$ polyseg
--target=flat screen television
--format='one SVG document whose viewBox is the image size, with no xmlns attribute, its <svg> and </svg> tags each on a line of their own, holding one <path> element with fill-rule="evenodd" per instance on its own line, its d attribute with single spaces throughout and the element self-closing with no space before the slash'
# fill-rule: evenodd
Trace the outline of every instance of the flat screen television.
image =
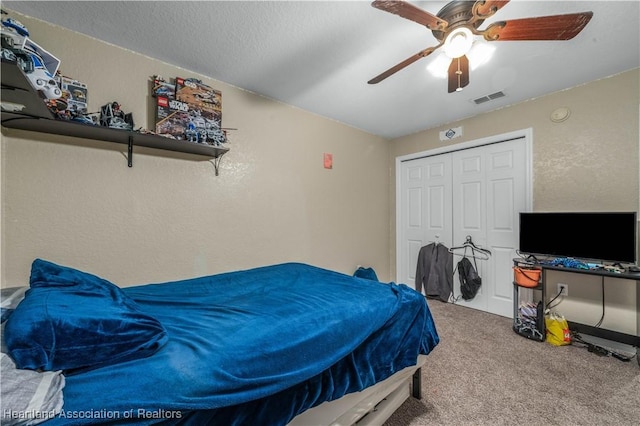
<svg viewBox="0 0 640 426">
<path fill-rule="evenodd" d="M 554 257 L 569 257 L 578 259 L 635 264 L 636 260 L 637 232 L 637 221 L 636 212 L 520 212 L 519 244 L 520 254 L 543 255 Z"/>
</svg>

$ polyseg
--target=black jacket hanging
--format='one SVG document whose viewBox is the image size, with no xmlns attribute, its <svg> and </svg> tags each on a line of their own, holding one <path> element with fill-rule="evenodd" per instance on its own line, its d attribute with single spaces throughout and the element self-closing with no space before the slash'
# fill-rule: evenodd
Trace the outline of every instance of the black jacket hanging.
<svg viewBox="0 0 640 426">
<path fill-rule="evenodd" d="M 474 267 L 467 257 L 463 257 L 458 263 L 457 266 L 459 275 L 461 295 L 464 300 L 469 300 L 474 298 L 480 287 L 482 282 L 476 270 Z M 475 264 L 475 257 L 474 262 Z"/>
</svg>

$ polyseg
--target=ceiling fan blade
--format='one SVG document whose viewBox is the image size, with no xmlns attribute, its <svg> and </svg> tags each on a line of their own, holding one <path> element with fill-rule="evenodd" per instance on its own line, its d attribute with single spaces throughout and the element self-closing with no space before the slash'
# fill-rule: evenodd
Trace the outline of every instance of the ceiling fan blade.
<svg viewBox="0 0 640 426">
<path fill-rule="evenodd" d="M 441 46 L 442 44 L 434 47 L 431 47 L 419 52 L 377 76 L 370 80 L 367 84 L 376 84 L 399 71 L 418 60 L 431 54 L 435 50 Z"/>
<path fill-rule="evenodd" d="M 481 32 L 485 39 L 489 41 L 523 41 L 546 40 L 567 40 L 571 39 L 581 32 L 593 16 L 593 12 L 587 12 L 559 15 L 518 19 L 497 22 L 492 24 L 485 30 Z"/>
<path fill-rule="evenodd" d="M 469 62 L 467 57 L 464 55 L 460 57 L 452 59 L 451 63 L 448 70 L 448 93 L 456 92 L 461 90 L 469 84 Z"/>
<path fill-rule="evenodd" d="M 378 9 L 401 16 L 402 17 L 413 21 L 425 26 L 431 30 L 443 30 L 448 26 L 448 22 L 443 20 L 420 8 L 404 1 L 393 1 L 377 0 L 372 2 L 372 6 Z"/>
</svg>

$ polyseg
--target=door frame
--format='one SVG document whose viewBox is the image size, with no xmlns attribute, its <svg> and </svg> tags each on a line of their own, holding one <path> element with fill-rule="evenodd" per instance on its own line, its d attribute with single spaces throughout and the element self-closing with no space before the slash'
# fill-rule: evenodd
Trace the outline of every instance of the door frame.
<svg viewBox="0 0 640 426">
<path fill-rule="evenodd" d="M 525 177 L 526 181 L 525 188 L 526 192 L 525 197 L 526 206 L 525 211 L 532 211 L 533 207 L 533 128 L 526 128 L 518 130 L 460 143 L 396 157 L 395 164 L 396 215 L 395 231 L 396 235 L 395 241 L 396 251 L 395 273 L 396 277 L 396 282 L 400 282 L 399 270 L 401 250 L 399 249 L 401 245 L 400 220 L 402 219 L 401 204 L 401 190 L 400 186 L 401 178 L 401 163 L 426 157 L 434 156 L 478 147 L 498 143 L 521 139 L 525 146 L 526 159 L 525 164 Z"/>
</svg>

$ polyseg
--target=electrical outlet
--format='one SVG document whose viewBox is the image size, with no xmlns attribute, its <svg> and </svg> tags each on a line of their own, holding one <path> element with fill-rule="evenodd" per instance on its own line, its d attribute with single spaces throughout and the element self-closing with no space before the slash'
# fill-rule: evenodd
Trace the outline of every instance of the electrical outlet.
<svg viewBox="0 0 640 426">
<path fill-rule="evenodd" d="M 568 284 L 562 283 L 557 283 L 557 293 L 563 296 L 568 296 Z"/>
</svg>

